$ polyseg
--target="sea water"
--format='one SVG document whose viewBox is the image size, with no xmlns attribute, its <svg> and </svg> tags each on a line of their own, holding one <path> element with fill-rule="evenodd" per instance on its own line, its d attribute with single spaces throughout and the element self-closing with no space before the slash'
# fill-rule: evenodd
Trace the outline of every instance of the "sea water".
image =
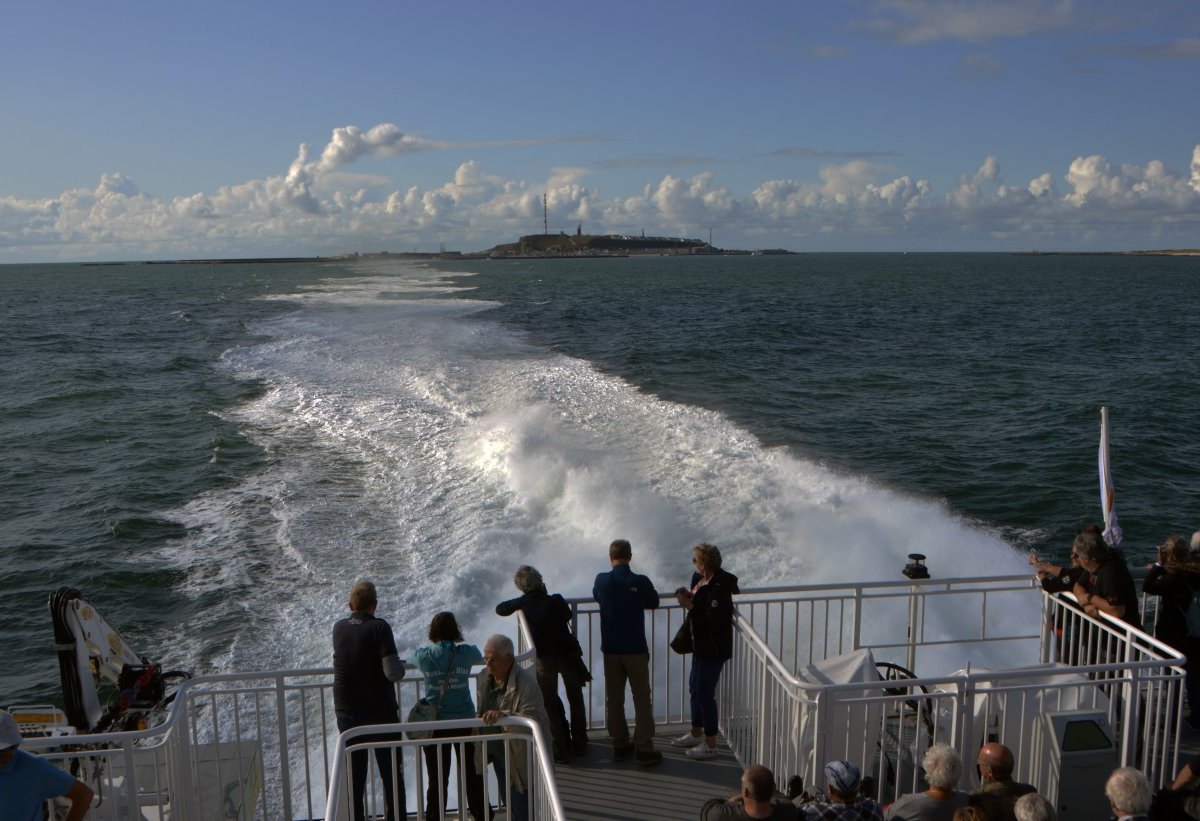
<svg viewBox="0 0 1200 821">
<path fill-rule="evenodd" d="M 1128 557 L 1142 562 L 1166 534 L 1199 528 L 1200 414 L 1196 408 L 1200 258 L 849 254 L 775 257 L 444 262 L 360 261 L 246 265 L 8 266 L 0 268 L 0 441 L 4 458 L 0 474 L 0 615 L 7 658 L 0 676 L 0 704 L 59 699 L 47 597 L 59 585 L 79 587 L 142 653 L 196 673 L 329 664 L 329 632 L 356 577 L 374 578 L 403 653 L 422 642 L 432 614 L 450 608 L 476 643 L 508 625 L 493 614 L 519 563 L 535 564 L 555 591 L 586 596 L 614 537 L 632 541 L 635 566 L 668 592 L 687 579 L 691 545 L 714 541 L 745 586 L 897 578 L 909 552 L 924 552 L 935 577 L 1023 572 L 1028 548 L 1062 557 L 1076 527 L 1100 518 L 1096 457 L 1100 405 L 1111 408 L 1113 474 Z"/>
</svg>

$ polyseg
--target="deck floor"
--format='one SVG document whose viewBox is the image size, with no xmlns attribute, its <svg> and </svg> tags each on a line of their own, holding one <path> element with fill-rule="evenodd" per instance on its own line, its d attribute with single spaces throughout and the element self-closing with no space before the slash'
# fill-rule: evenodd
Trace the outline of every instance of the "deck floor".
<svg viewBox="0 0 1200 821">
<path fill-rule="evenodd" d="M 694 761 L 685 755 L 686 749 L 671 746 L 670 741 L 687 730 L 683 725 L 676 727 L 659 727 L 654 746 L 664 754 L 663 763 L 652 767 L 637 766 L 632 757 L 620 762 L 613 760 L 611 743 L 603 730 L 591 732 L 587 755 L 574 757 L 569 765 L 556 765 L 554 772 L 567 819 L 586 819 L 632 821 L 675 821 L 698 818 L 701 806 L 713 797 L 727 798 L 739 792 L 741 768 L 728 748 L 721 743 L 719 756 L 705 761 Z"/>
</svg>

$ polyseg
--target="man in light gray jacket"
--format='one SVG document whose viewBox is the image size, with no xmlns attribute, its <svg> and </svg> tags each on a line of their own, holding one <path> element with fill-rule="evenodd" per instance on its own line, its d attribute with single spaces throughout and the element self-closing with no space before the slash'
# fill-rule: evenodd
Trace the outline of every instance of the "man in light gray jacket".
<svg viewBox="0 0 1200 821">
<path fill-rule="evenodd" d="M 479 678 L 477 696 L 479 715 L 485 724 L 494 725 L 506 716 L 520 716 L 536 721 L 544 744 L 549 744 L 552 738 L 549 719 L 538 682 L 534 674 L 515 664 L 513 641 L 509 637 L 497 634 L 488 639 L 482 651 L 488 674 Z M 506 772 L 511 785 L 511 818 L 515 821 L 526 821 L 529 817 L 529 788 L 533 777 L 529 767 L 530 751 L 526 741 L 511 740 L 501 744 L 492 741 L 486 745 L 486 757 L 493 761 L 503 792 Z M 524 727 L 504 726 L 502 732 L 520 735 L 525 733 Z M 487 761 L 479 761 L 479 772 L 485 772 Z M 502 728 L 488 728 L 498 733 Z M 484 756 L 482 748 L 478 755 Z"/>
</svg>

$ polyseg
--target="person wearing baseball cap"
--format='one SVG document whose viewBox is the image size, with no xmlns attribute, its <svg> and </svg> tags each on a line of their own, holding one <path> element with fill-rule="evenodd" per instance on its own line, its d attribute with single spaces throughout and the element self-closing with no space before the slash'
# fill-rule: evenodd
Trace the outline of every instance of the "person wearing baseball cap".
<svg viewBox="0 0 1200 821">
<path fill-rule="evenodd" d="M 862 782 L 860 770 L 855 764 L 844 760 L 836 760 L 825 764 L 824 773 L 826 779 L 828 800 L 811 800 L 799 804 L 800 818 L 804 821 L 883 821 L 883 812 L 879 804 L 870 798 L 859 797 L 858 792 Z"/>
<path fill-rule="evenodd" d="M 46 759 L 18 749 L 22 739 L 16 721 L 8 711 L 0 710 L 0 817 L 6 821 L 42 821 L 45 801 L 62 796 L 72 802 L 65 821 L 82 821 L 90 807 L 94 793 L 92 789 Z"/>
</svg>

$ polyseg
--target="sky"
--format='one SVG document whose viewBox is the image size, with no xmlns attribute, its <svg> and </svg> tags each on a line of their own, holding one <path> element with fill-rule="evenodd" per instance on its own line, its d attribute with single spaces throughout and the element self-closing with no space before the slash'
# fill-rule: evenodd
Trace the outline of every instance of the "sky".
<svg viewBox="0 0 1200 821">
<path fill-rule="evenodd" d="M 0 16 L 0 263 L 317 255 L 386 251 L 480 250 L 542 230 L 544 194 L 550 232 L 620 233 L 710 238 L 717 247 L 806 251 L 1086 251 L 1200 247 L 1200 4 L 1190 0 L 829 0 L 534 2 L 356 0 L 172 3 L 12 0 Z"/>
</svg>

